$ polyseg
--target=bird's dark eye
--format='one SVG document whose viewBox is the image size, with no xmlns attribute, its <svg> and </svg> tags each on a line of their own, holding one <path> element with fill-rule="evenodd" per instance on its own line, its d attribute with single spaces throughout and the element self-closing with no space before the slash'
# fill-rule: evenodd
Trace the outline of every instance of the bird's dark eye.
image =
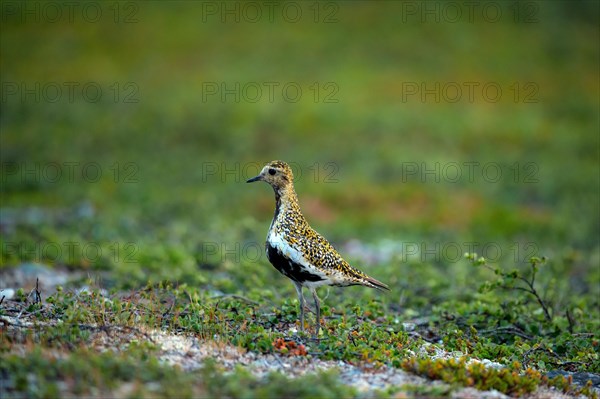
<svg viewBox="0 0 600 399">
<path fill-rule="evenodd" d="M 276 174 L 276 170 L 271 168 L 270 170 L 269 168 L 269 173 L 270 175 L 274 175 Z"/>
</svg>

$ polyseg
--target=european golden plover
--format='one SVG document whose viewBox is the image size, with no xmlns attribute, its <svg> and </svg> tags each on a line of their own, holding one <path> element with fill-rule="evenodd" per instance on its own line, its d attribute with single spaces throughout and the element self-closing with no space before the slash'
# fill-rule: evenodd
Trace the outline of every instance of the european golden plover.
<svg viewBox="0 0 600 399">
<path fill-rule="evenodd" d="M 382 290 L 389 290 L 388 286 L 356 269 L 349 265 L 326 239 L 312 229 L 301 212 L 293 183 L 293 174 L 289 165 L 282 161 L 272 161 L 266 165 L 258 176 L 251 178 L 246 182 L 264 181 L 271 185 L 275 193 L 276 206 L 274 216 L 268 232 L 265 248 L 268 259 L 277 270 L 294 282 L 298 296 L 300 311 L 300 330 L 304 332 L 304 310 L 305 304 L 302 289 L 305 285 L 312 294 L 315 303 L 316 313 L 316 337 L 318 337 L 320 326 L 320 302 L 315 289 L 323 285 L 340 286 L 361 285 Z"/>
</svg>

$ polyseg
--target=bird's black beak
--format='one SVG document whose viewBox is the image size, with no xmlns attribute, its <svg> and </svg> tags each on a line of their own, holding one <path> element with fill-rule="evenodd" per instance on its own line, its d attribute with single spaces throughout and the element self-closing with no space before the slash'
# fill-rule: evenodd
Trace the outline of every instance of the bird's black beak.
<svg viewBox="0 0 600 399">
<path fill-rule="evenodd" d="M 247 180 L 246 182 L 249 183 L 258 181 L 262 180 L 262 176 L 260 175 L 257 176 Z"/>
</svg>

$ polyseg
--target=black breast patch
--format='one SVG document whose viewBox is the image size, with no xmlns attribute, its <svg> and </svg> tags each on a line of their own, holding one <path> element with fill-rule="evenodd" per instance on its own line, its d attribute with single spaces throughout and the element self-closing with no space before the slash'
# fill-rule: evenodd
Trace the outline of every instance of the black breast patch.
<svg viewBox="0 0 600 399">
<path fill-rule="evenodd" d="M 301 265 L 287 258 L 279 251 L 268 243 L 266 245 L 266 250 L 267 256 L 271 264 L 281 273 L 287 277 L 299 283 L 321 281 L 325 279 L 319 275 L 313 274 Z"/>
</svg>

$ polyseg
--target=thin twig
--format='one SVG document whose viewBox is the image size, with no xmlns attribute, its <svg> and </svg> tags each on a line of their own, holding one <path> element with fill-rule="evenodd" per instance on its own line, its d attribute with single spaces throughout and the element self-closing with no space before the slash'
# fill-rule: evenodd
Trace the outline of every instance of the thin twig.
<svg viewBox="0 0 600 399">
<path fill-rule="evenodd" d="M 566 311 L 566 316 L 569 324 L 568 326 L 568 330 L 571 334 L 573 333 L 575 321 L 570 313 L 568 307 Z"/>
<path fill-rule="evenodd" d="M 585 337 L 593 337 L 597 335 L 596 333 L 589 333 L 584 332 L 580 333 L 575 333 L 573 334 L 574 338 L 575 336 L 580 337 L 578 336 Z"/>
<path fill-rule="evenodd" d="M 37 288 L 33 288 L 26 297 L 25 302 L 26 304 L 29 300 L 29 299 L 36 289 Z M 23 313 L 25 311 L 26 307 L 23 307 L 19 313 L 16 318 L 19 319 Z"/>
<path fill-rule="evenodd" d="M 35 296 L 35 303 L 39 304 L 42 300 L 41 299 L 41 293 L 39 290 L 39 279 L 40 278 L 36 277 Z"/>
<path fill-rule="evenodd" d="M 525 339 L 530 340 L 534 338 L 530 336 L 523 332 L 518 328 L 514 326 L 506 326 L 504 327 L 499 327 L 491 329 L 478 331 L 481 334 L 488 334 L 502 332 L 506 332 L 511 333 L 515 335 L 517 335 Z"/>
<path fill-rule="evenodd" d="M 534 296 L 542 308 L 547 321 L 552 321 L 552 318 L 546 305 L 530 282 L 522 277 L 518 278 L 525 281 L 530 288 L 518 287 L 513 287 L 504 285 L 500 287 L 507 290 L 518 290 L 526 292 Z"/>
<path fill-rule="evenodd" d="M 357 345 L 354 339 L 354 338 L 350 332 L 348 335 L 348 337 L 354 346 L 356 347 Z"/>
<path fill-rule="evenodd" d="M 524 282 L 528 288 L 518 287 L 514 287 L 503 285 L 500 287 L 504 289 L 519 290 L 524 291 L 534 296 L 543 309 L 544 314 L 547 321 L 552 321 L 552 317 L 549 312 L 548 308 L 546 304 L 539 295 L 537 291 L 534 286 L 537 271 L 537 267 L 532 267 L 532 271 L 531 282 L 522 276 L 519 275 L 515 277 Z M 496 269 L 495 269 L 485 262 L 484 266 L 488 269 L 496 273 Z M 504 273 L 501 274 L 505 275 Z"/>
</svg>

